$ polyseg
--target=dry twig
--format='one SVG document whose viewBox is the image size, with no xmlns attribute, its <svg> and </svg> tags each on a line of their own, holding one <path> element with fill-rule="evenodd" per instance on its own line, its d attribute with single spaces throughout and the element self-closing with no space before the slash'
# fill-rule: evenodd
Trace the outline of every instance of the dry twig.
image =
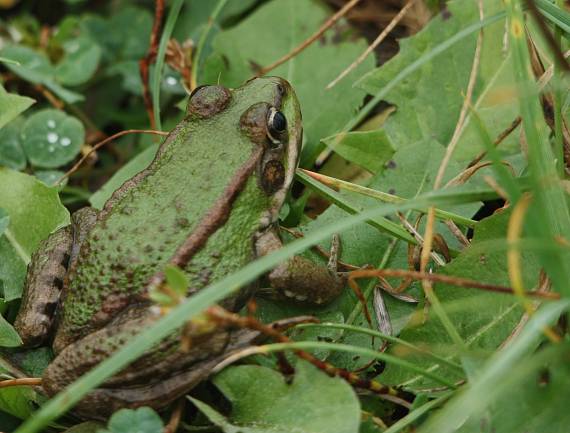
<svg viewBox="0 0 570 433">
<path fill-rule="evenodd" d="M 329 89 L 333 87 L 353 70 L 361 64 L 390 33 L 406 14 L 416 1 L 417 0 L 410 0 L 399 12 L 383 30 L 367 49 L 350 65 L 343 71 L 332 81 L 328 84 L 326 88 Z"/>
<path fill-rule="evenodd" d="M 150 37 L 150 42 L 149 49 L 145 57 L 139 61 L 139 66 L 143 87 L 143 96 L 146 110 L 150 120 L 151 130 L 156 128 L 152 103 L 152 98 L 149 86 L 149 72 L 150 66 L 155 59 L 157 54 L 164 11 L 164 0 L 155 0 L 155 14 L 153 26 Z"/>
<path fill-rule="evenodd" d="M 336 13 L 330 18 L 312 35 L 288 53 L 273 63 L 260 69 L 256 75 L 258 77 L 262 76 L 286 62 L 301 52 L 318 39 L 341 18 L 349 11 L 361 1 L 359 0 L 352 0 L 345 5 Z"/>
</svg>

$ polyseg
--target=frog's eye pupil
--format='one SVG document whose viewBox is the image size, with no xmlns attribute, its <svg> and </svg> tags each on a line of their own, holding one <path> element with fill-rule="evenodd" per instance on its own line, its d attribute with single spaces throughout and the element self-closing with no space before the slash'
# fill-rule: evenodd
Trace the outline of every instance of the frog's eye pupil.
<svg viewBox="0 0 570 433">
<path fill-rule="evenodd" d="M 271 120 L 272 120 L 271 125 L 272 129 L 276 131 L 277 132 L 284 132 L 286 128 L 287 124 L 287 122 L 285 116 L 279 111 L 275 111 L 275 112 Z"/>
<path fill-rule="evenodd" d="M 268 123 L 267 121 L 268 129 L 268 135 L 272 142 L 277 143 L 281 141 L 280 139 L 283 133 L 285 133 L 287 128 L 287 120 L 284 114 L 276 109 L 272 107 L 269 111 L 268 116 Z"/>
</svg>

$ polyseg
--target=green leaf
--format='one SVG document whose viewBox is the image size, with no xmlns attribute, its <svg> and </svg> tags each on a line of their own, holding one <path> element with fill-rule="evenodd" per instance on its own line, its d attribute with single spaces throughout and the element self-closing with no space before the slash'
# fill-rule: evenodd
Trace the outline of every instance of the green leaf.
<svg viewBox="0 0 570 433">
<path fill-rule="evenodd" d="M 22 145 L 30 162 L 35 166 L 49 168 L 59 167 L 71 161 L 78 154 L 85 139 L 85 131 L 82 123 L 76 118 L 58 110 L 52 109 L 45 109 L 35 113 L 27 119 L 22 131 Z"/>
<path fill-rule="evenodd" d="M 65 174 L 61 171 L 55 170 L 40 170 L 34 172 L 34 176 L 45 184 L 50 187 L 56 187 L 60 190 L 67 182 L 69 178 L 65 178 L 62 185 L 55 185 L 55 183 Z"/>
<path fill-rule="evenodd" d="M 481 425 L 489 426 L 496 433 L 524 432 L 533 433 L 566 433 L 570 422 L 570 414 L 567 408 L 567 403 L 570 396 L 570 369 L 566 361 L 570 355 L 570 346 L 566 340 L 557 345 L 551 346 L 519 363 L 514 363 L 508 372 L 508 377 L 502 377 L 493 387 L 494 398 L 490 399 L 486 391 L 479 394 L 478 398 L 487 402 L 487 410 L 471 413 L 464 426 L 457 430 L 457 433 L 481 433 Z"/>
<path fill-rule="evenodd" d="M 0 168 L 0 203 L 10 217 L 10 224 L 8 228 L 0 238 L 0 280 L 3 284 L 5 300 L 9 301 L 20 297 L 26 271 L 26 267 L 32 254 L 41 240 L 45 239 L 51 232 L 58 228 L 69 224 L 69 213 L 61 204 L 56 190 L 48 187 L 33 177 L 4 168 Z"/>
<path fill-rule="evenodd" d="M 6 64 L 7 67 L 23 79 L 36 84 L 42 84 L 54 92 L 59 97 L 69 104 L 84 100 L 83 96 L 77 93 L 68 90 L 57 83 L 55 79 L 55 71 L 53 66 L 45 55 L 26 46 L 20 45 L 9 45 L 0 50 L 0 53 L 17 61 L 20 64 Z"/>
<path fill-rule="evenodd" d="M 165 275 L 167 283 L 174 291 L 181 295 L 185 294 L 189 285 L 189 282 L 187 277 L 184 273 L 179 267 L 172 265 L 167 265 L 164 270 Z"/>
<path fill-rule="evenodd" d="M 46 55 L 26 46 L 20 45 L 8 45 L 1 50 L 2 54 L 18 62 L 18 65 L 8 64 L 6 66 L 23 79 L 35 83 L 41 83 L 52 78 L 53 74 L 53 67 Z"/>
<path fill-rule="evenodd" d="M 217 1 L 207 0 L 195 0 L 185 5 L 182 10 L 177 21 L 176 26 L 172 36 L 178 40 L 185 40 L 190 38 L 194 40 L 198 40 L 202 31 L 209 18 L 217 5 Z M 258 0 L 228 0 L 226 4 L 220 13 L 218 20 L 222 22 L 245 12 L 255 4 Z"/>
<path fill-rule="evenodd" d="M 26 157 L 21 144 L 21 131 L 24 121 L 23 117 L 19 117 L 0 129 L 0 165 L 2 165 L 17 170 L 23 170 L 26 166 Z"/>
<path fill-rule="evenodd" d="M 6 413 L 21 419 L 27 419 L 33 412 L 32 402 L 37 402 L 37 395 L 33 388 L 25 386 L 20 386 L 18 387 L 14 387 L 0 388 L 0 423 L 2 420 L 2 413 Z M 0 373 L 5 374 L 9 374 L 10 372 L 0 365 Z M 5 424 L 0 424 L 1 427 L 5 428 Z"/>
<path fill-rule="evenodd" d="M 331 433 L 358 433 L 360 421 L 360 405 L 350 385 L 340 378 L 332 378 L 304 361 L 297 363 L 295 377 L 289 385 L 281 374 L 265 367 L 253 366 L 240 366 L 226 369 L 214 377 L 214 383 L 232 403 L 231 423 L 234 427 L 230 428 L 227 421 L 222 423 L 220 419 L 210 419 L 227 432 L 266 432 Z"/>
<path fill-rule="evenodd" d="M 8 322 L 0 314 L 0 347 L 17 347 L 23 344 L 21 339 L 16 331 L 12 325 Z"/>
<path fill-rule="evenodd" d="M 153 20 L 152 14 L 146 9 L 132 5 L 128 5 L 120 8 L 107 19 L 94 15 L 89 15 L 83 18 L 81 22 L 82 33 L 101 46 L 103 57 L 112 63 L 116 61 L 129 60 L 138 60 L 147 54 L 149 43 L 149 36 L 151 32 Z"/>
<path fill-rule="evenodd" d="M 51 347 L 40 347 L 38 348 L 27 348 L 23 351 L 19 351 L 10 353 L 10 361 L 17 366 L 30 377 L 41 377 L 44 371 L 53 359 L 53 353 Z"/>
<path fill-rule="evenodd" d="M 475 51 L 477 36 L 476 32 L 451 46 L 443 53 L 424 64 L 392 89 L 384 99 L 397 106 L 397 110 L 386 121 L 384 129 L 396 149 L 424 139 L 435 139 L 443 144 L 449 143 L 457 122 L 469 79 Z M 518 114 L 516 95 L 512 87 L 512 60 L 510 54 L 504 54 L 502 41 L 505 26 L 504 19 L 484 28 L 481 60 L 471 104 L 478 110 L 493 138 L 509 126 Z M 477 2 L 455 0 L 447 3 L 448 14 L 441 14 L 429 22 L 427 26 L 414 36 L 401 40 L 399 54 L 383 65 L 363 77 L 356 85 L 372 94 L 378 93 L 392 80 L 419 58 L 471 24 L 479 21 Z M 462 131 L 454 158 L 462 161 L 469 160 L 484 149 L 468 116 L 465 127 Z M 519 150 L 517 134 L 512 134 L 501 145 L 501 149 L 511 153 Z M 501 2 L 486 0 L 484 4 L 485 18 L 503 10 Z"/>
<path fill-rule="evenodd" d="M 128 61 L 117 62 L 107 68 L 106 73 L 110 76 L 119 75 L 122 81 L 122 87 L 124 90 L 136 95 L 142 95 L 143 87 L 138 62 L 134 60 L 126 60 Z"/>
<path fill-rule="evenodd" d="M 33 415 L 34 409 L 31 403 L 33 401 L 37 401 L 37 394 L 29 387 L 9 387 L 0 389 L 0 407 L 2 411 L 21 419 L 26 419 Z M 5 427 L 3 423 L 1 427 Z"/>
<path fill-rule="evenodd" d="M 470 351 L 482 355 L 490 353 L 503 343 L 509 336 L 521 317 L 523 310 L 514 296 L 462 288 L 451 285 L 436 284 L 435 293 Z M 478 224 L 471 245 L 443 269 L 442 273 L 483 282 L 489 282 L 500 285 L 509 285 L 509 279 L 504 246 L 506 242 L 505 238 L 510 212 L 502 212 L 485 219 Z M 434 353 L 447 357 L 457 355 L 456 350 L 441 323 L 431 311 L 426 323 L 421 323 L 420 317 L 400 334 L 401 338 L 411 343 L 430 347 Z M 418 391 L 434 384 L 395 365 L 389 365 L 380 378 L 386 383 L 404 385 L 409 389 Z M 522 256 L 522 269 L 525 286 L 530 289 L 534 285 L 540 268 L 534 255 L 525 252 Z M 412 355 L 408 360 L 417 363 L 423 367 L 453 380 L 457 379 L 454 373 L 443 366 L 424 356 Z M 423 307 L 418 307 L 417 314 L 421 316 Z"/>
<path fill-rule="evenodd" d="M 121 409 L 113 414 L 109 421 L 107 429 L 98 431 L 101 433 L 131 433 L 135 432 L 140 433 L 163 433 L 164 425 L 160 417 L 151 409 L 147 407 L 143 407 L 135 410 L 129 409 Z"/>
<path fill-rule="evenodd" d="M 0 129 L 9 122 L 15 118 L 21 113 L 31 106 L 35 101 L 34 99 L 6 92 L 4 88 L 0 85 Z"/>
<path fill-rule="evenodd" d="M 381 130 L 375 130 L 373 131 L 357 131 L 343 134 L 340 140 L 338 136 L 328 137 L 322 140 L 325 144 L 330 145 L 334 144 L 333 150 L 345 159 L 359 165 L 372 173 L 377 173 L 383 170 L 384 166 L 394 154 L 394 150 L 389 140 L 387 139 L 385 131 Z"/>
<path fill-rule="evenodd" d="M 515 405 L 519 402 L 523 403 L 513 415 L 514 419 L 508 420 L 503 419 L 501 429 L 497 430 L 493 427 L 488 430 L 503 433 L 521 431 L 537 433 L 567 431 L 567 423 L 562 422 L 567 416 L 567 410 L 559 411 L 568 393 L 568 365 L 566 361 L 569 354 L 568 341 L 555 345 L 545 345 L 543 354 L 539 352 L 534 357 L 530 356 L 544 339 L 544 328 L 553 324 L 567 311 L 570 305 L 567 299 L 543 305 L 532 317 L 517 337 L 502 349 L 494 353 L 462 392 L 456 394 L 442 409 L 435 412 L 426 421 L 418 431 L 422 433 L 454 433 L 468 421 L 478 426 L 480 432 L 481 424 L 486 425 L 490 409 L 501 408 L 501 398 L 508 398 L 509 394 L 515 395 Z M 537 404 L 526 407 L 524 395 L 516 395 L 518 387 L 527 384 L 533 388 L 524 388 L 525 393 L 535 389 L 545 380 L 541 372 L 550 365 L 561 366 L 552 370 L 553 390 L 549 389 L 526 396 L 529 402 Z M 539 402 L 539 397 L 554 396 Z M 510 412 L 506 412 L 498 417 L 510 416 Z M 522 425 L 521 429 L 513 428 L 517 424 Z M 553 419 L 549 414 L 556 414 Z M 536 413 L 536 417 L 530 417 Z"/>
<path fill-rule="evenodd" d="M 101 48 L 90 39 L 84 36 L 66 41 L 63 46 L 66 54 L 56 67 L 55 72 L 56 79 L 63 85 L 74 86 L 82 84 L 88 81 L 95 73 L 99 64 L 102 52 Z"/>
<path fill-rule="evenodd" d="M 148 166 L 153 159 L 159 146 L 157 145 L 153 145 L 137 155 L 117 171 L 106 184 L 91 196 L 89 200 L 92 206 L 98 209 L 102 209 L 106 201 L 113 193 L 117 189 L 127 180 L 131 178 L 136 174 Z"/>
<path fill-rule="evenodd" d="M 326 91 L 327 84 L 335 78 L 342 68 L 354 61 L 368 45 L 363 39 L 354 39 L 352 34 L 337 32 L 333 29 L 326 33 L 322 38 L 285 64 L 271 72 L 272 75 L 281 76 L 291 83 L 300 101 L 303 112 L 303 125 L 307 142 L 304 147 L 302 165 L 308 165 L 313 161 L 321 148 L 320 139 L 338 131 L 351 118 L 363 100 L 363 93 L 352 87 L 353 80 L 373 67 L 373 60 L 371 56 L 345 79 L 332 89 Z M 316 2 L 303 0 L 275 0 L 260 7 L 250 16 L 231 29 L 219 33 L 212 42 L 214 54 L 206 60 L 200 81 L 204 83 L 221 83 L 230 87 L 237 87 L 256 72 L 252 65 L 267 65 L 273 62 L 309 37 L 329 17 L 330 12 Z M 286 22 L 287 31 L 274 31 L 283 27 Z"/>
<path fill-rule="evenodd" d="M 10 217 L 4 209 L 0 208 L 0 236 L 2 235 L 7 228 L 9 224 Z"/>
</svg>

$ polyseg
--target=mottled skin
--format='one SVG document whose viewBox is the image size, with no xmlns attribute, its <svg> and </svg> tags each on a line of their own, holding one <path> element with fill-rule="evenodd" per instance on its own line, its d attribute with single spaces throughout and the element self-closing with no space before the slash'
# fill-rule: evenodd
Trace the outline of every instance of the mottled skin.
<svg viewBox="0 0 570 433">
<path fill-rule="evenodd" d="M 45 243 L 45 251 L 36 253 L 30 267 L 21 310 L 15 324 L 26 344 L 40 344 L 50 332 L 56 331 L 53 346 L 56 357 L 44 373 L 43 388 L 51 396 L 113 353 L 141 329 L 158 320 L 146 295 L 149 279 L 163 269 L 186 239 L 204 227 L 205 218 L 243 165 L 261 147 L 261 158 L 231 206 L 231 212 L 190 259 L 184 270 L 190 282 L 189 295 L 216 280 L 239 269 L 252 260 L 281 246 L 276 224 L 278 213 L 292 180 L 299 154 L 302 130 L 298 102 L 289 84 L 280 78 L 254 79 L 234 91 L 214 85 L 197 89 L 191 97 L 186 118 L 167 137 L 150 166 L 121 186 L 107 202 L 102 212 L 84 209 L 74 215 L 72 227 L 54 233 Z M 252 333 L 244 331 L 189 329 L 192 345 L 190 351 L 180 350 L 180 334 L 173 334 L 157 347 L 88 395 L 77 407 L 77 412 L 85 417 L 102 418 L 121 407 L 151 406 L 161 408 L 193 387 L 231 350 L 251 344 Z M 339 293 L 344 285 L 336 273 L 296 256 L 279 266 L 266 277 L 280 295 L 314 303 L 327 302 Z M 252 294 L 255 286 L 242 288 L 236 295 L 224 300 L 223 306 L 236 312 Z M 277 132 L 272 126 L 280 126 L 273 116 L 279 110 L 286 120 L 286 129 Z M 56 323 L 48 316 L 57 310 Z M 57 295 L 62 285 L 63 289 L 58 305 Z"/>
</svg>

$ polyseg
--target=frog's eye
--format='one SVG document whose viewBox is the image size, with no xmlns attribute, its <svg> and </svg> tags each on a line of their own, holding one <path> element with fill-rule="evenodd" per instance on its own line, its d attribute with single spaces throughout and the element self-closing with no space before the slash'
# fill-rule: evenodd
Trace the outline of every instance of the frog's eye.
<svg viewBox="0 0 570 433">
<path fill-rule="evenodd" d="M 286 132 L 287 126 L 287 122 L 286 118 L 284 114 L 273 107 L 271 107 L 268 112 L 267 129 L 270 140 L 275 144 L 280 144 L 282 135 Z"/>
</svg>

